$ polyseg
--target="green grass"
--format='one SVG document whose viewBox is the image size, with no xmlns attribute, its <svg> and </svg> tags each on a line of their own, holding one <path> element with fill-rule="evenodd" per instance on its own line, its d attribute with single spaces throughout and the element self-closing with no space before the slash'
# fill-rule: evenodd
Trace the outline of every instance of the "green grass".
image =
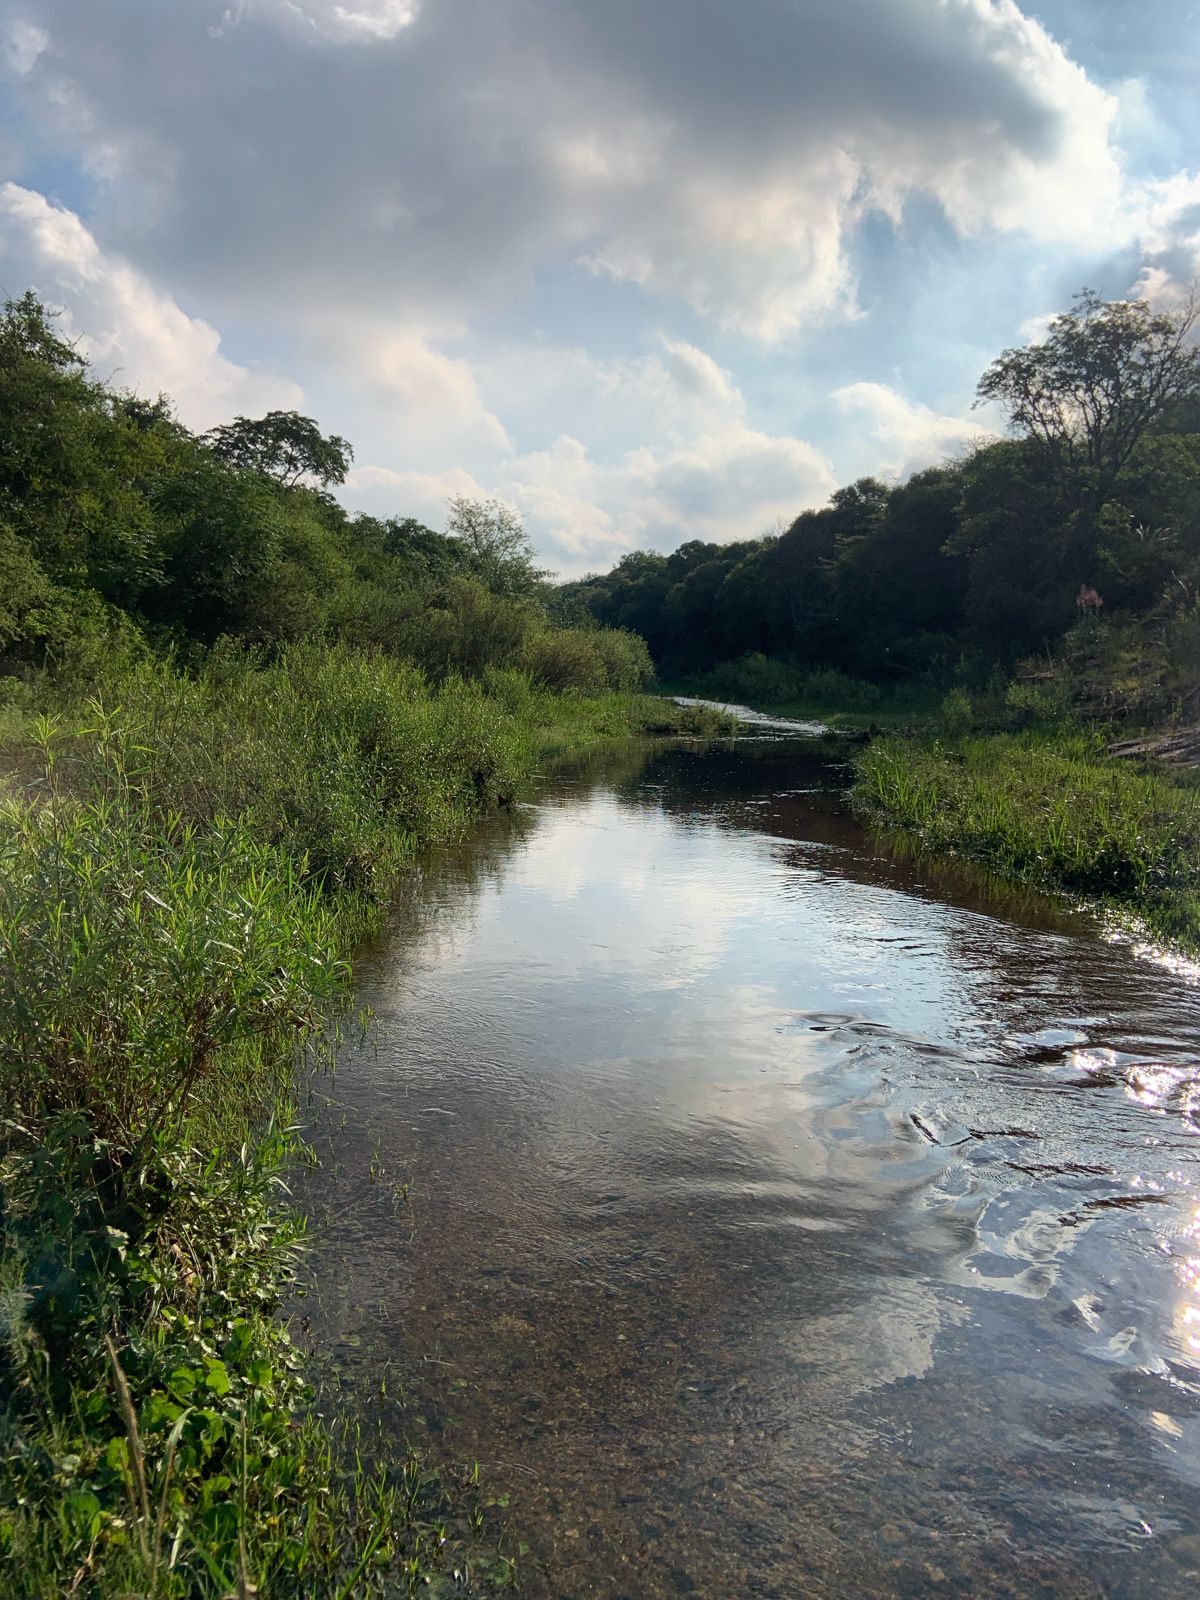
<svg viewBox="0 0 1200 1600">
<path fill-rule="evenodd" d="M 912 832 L 934 851 L 954 851 L 982 861 L 1012 878 L 1133 913 L 1159 937 L 1194 950 L 1200 946 L 1200 792 L 1194 784 L 1107 757 L 1098 736 L 1080 732 L 1046 731 L 930 740 L 880 739 L 859 755 L 853 800 L 868 817 Z"/>
<path fill-rule="evenodd" d="M 330 1051 L 349 994 L 351 946 L 379 917 L 420 845 L 461 832 L 483 810 L 510 797 L 543 754 L 652 731 L 712 731 L 719 723 L 631 696 L 575 698 L 539 692 L 517 673 L 432 687 L 412 668 L 382 657 L 305 646 L 266 663 L 237 650 L 219 650 L 191 676 L 153 659 L 114 670 L 88 701 L 45 687 L 11 698 L 0 724 L 9 771 L 0 805 L 0 1543 L 0 1591 L 17 1596 L 173 1596 L 491 1593 L 512 1586 L 514 1566 L 489 1530 L 479 1489 L 456 1495 L 412 1453 L 366 1458 L 314 1421 L 298 1356 L 274 1314 L 294 1273 L 303 1232 L 281 1189 L 286 1165 L 301 1153 L 292 1110 L 298 1072 Z"/>
</svg>

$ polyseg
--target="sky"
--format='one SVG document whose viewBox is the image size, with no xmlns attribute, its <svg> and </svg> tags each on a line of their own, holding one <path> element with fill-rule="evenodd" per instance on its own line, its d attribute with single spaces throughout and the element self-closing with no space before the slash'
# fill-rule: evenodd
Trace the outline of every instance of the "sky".
<svg viewBox="0 0 1200 1600">
<path fill-rule="evenodd" d="M 0 292 L 38 291 L 106 379 L 173 400 L 194 428 L 274 408 L 299 409 L 353 442 L 356 463 L 341 495 L 349 507 L 444 526 L 449 495 L 499 496 L 520 510 L 543 563 L 567 577 L 609 567 L 629 550 L 759 536 L 864 472 L 897 480 L 1000 429 L 1004 419 L 971 408 L 979 375 L 1001 349 L 1031 340 L 1082 286 L 1170 305 L 1200 273 L 1200 0 L 677 0 L 0 0 Z"/>
</svg>

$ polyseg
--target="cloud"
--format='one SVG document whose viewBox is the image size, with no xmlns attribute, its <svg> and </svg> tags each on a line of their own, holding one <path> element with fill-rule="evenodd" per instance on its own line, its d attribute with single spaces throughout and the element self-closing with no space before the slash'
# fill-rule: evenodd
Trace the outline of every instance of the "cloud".
<svg viewBox="0 0 1200 1600">
<path fill-rule="evenodd" d="M 450 494 L 498 494 L 520 509 L 538 548 L 566 575 L 609 564 L 626 550 L 645 545 L 668 548 L 695 537 L 720 542 L 759 535 L 776 520 L 827 500 L 837 481 L 826 457 L 799 438 L 769 434 L 747 424 L 745 399 L 727 372 L 694 345 L 663 339 L 659 352 L 636 361 L 594 362 L 578 350 L 509 352 L 515 370 L 535 379 L 540 402 L 560 415 L 571 413 L 578 399 L 591 434 L 600 439 L 618 417 L 646 442 L 600 458 L 575 434 L 561 433 L 547 446 L 498 457 L 473 469 L 399 470 L 365 462 L 352 473 L 348 487 L 354 503 L 378 512 L 402 508 L 440 527 Z"/>
<path fill-rule="evenodd" d="M 993 431 L 967 418 L 941 415 L 924 405 L 906 399 L 889 386 L 878 382 L 859 382 L 837 388 L 832 398 L 845 413 L 862 419 L 886 458 L 877 469 L 882 477 L 901 478 L 959 453 L 963 447 L 978 443 L 992 436 Z"/>
<path fill-rule="evenodd" d="M 1145 263 L 1134 291 L 1167 309 L 1181 305 L 1195 289 L 1200 278 L 1200 173 L 1181 173 L 1168 180 L 1148 183 L 1144 190 L 1145 214 L 1141 232 L 1141 248 Z"/>
<path fill-rule="evenodd" d="M 261 19 L 312 42 L 324 44 L 365 43 L 390 39 L 414 23 L 420 9 L 420 0 L 354 0 L 347 6 L 332 0 L 240 0 L 235 4 L 227 7 L 221 20 L 212 30 L 216 36 L 237 26 L 247 18 Z"/>
<path fill-rule="evenodd" d="M 75 213 L 49 203 L 44 197 L 10 182 L 0 186 L 0 276 L 15 293 L 33 285 L 50 305 L 69 303 L 60 324 L 69 335 L 77 336 L 82 350 L 104 376 L 147 393 L 167 392 L 177 404 L 182 420 L 201 429 L 238 412 L 297 406 L 303 397 L 295 384 L 239 366 L 221 354 L 219 334 L 204 321 L 187 315 L 171 297 L 160 291 L 127 262 L 103 250 Z"/>
<path fill-rule="evenodd" d="M 902 225 L 909 201 L 932 198 L 961 235 L 1017 230 L 1044 242 L 1097 239 L 1121 224 L 1123 170 L 1109 136 L 1118 107 L 1013 0 L 749 0 L 736 7 L 723 0 L 436 0 L 420 9 L 406 0 L 250 0 L 232 9 L 213 0 L 127 0 L 120 17 L 66 0 L 40 0 L 38 26 L 50 41 L 20 78 L 25 114 L 79 156 L 100 147 L 123 188 L 119 205 L 97 197 L 108 239 L 137 248 L 169 279 L 274 310 L 336 296 L 377 312 L 429 320 L 503 304 L 549 262 L 604 275 L 686 303 L 716 323 L 770 343 L 811 322 L 855 316 L 854 237 L 874 212 Z M 130 194 L 143 196 L 142 215 L 130 215 Z"/>
<path fill-rule="evenodd" d="M 45 31 L 27 17 L 17 16 L 10 20 L 4 31 L 2 48 L 5 63 L 10 73 L 20 78 L 26 77 L 32 71 L 40 57 L 48 47 L 49 37 Z"/>
<path fill-rule="evenodd" d="M 380 318 L 341 313 L 317 319 L 304 330 L 309 353 L 315 352 L 329 370 L 340 372 L 355 390 L 357 405 L 383 406 L 389 427 L 399 432 L 407 447 L 438 445 L 443 451 L 470 449 L 478 445 L 510 449 L 503 423 L 483 403 L 476 374 L 470 362 L 437 349 L 434 331 Z"/>
</svg>

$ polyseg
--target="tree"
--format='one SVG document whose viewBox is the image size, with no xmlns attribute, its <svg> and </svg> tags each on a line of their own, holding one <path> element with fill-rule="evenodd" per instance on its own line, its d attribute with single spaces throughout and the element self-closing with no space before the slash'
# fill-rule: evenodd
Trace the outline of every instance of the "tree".
<svg viewBox="0 0 1200 1600">
<path fill-rule="evenodd" d="M 495 595 L 530 596 L 537 590 L 544 574 L 534 566 L 534 552 L 519 513 L 510 506 L 494 498 L 478 500 L 456 495 L 450 499 L 446 533 L 461 542 L 470 568 Z"/>
<path fill-rule="evenodd" d="M 354 453 L 349 443 L 338 435 L 323 436 L 314 420 L 294 412 L 274 411 L 257 420 L 238 415 L 232 423 L 219 425 L 202 436 L 205 443 L 219 459 L 236 468 L 264 473 L 290 489 L 308 479 L 322 489 L 344 482 Z"/>
<path fill-rule="evenodd" d="M 93 587 L 116 604 L 132 605 L 157 572 L 153 522 L 148 496 L 168 463 L 174 435 L 161 413 L 134 416 L 128 397 L 116 395 L 91 378 L 85 359 L 55 331 L 54 320 L 31 292 L 6 302 L 0 312 L 0 519 L 29 546 L 38 565 L 52 583 L 78 589 Z"/>
<path fill-rule="evenodd" d="M 1144 435 L 1200 394 L 1200 350 L 1191 338 L 1200 309 L 1193 297 L 1178 312 L 1155 312 L 1146 301 L 1105 301 L 1087 288 L 1075 297 L 1073 309 L 1054 318 L 1044 342 L 1003 352 L 981 377 L 977 391 L 980 403 L 995 400 L 1005 406 L 1013 431 L 1025 437 L 1054 468 L 1066 475 L 1077 508 L 1094 513 L 1105 503 Z"/>
</svg>

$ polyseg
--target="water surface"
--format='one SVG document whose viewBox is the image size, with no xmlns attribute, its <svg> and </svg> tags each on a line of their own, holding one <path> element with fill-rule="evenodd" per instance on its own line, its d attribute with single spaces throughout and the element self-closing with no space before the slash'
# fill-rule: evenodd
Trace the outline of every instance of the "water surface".
<svg viewBox="0 0 1200 1600">
<path fill-rule="evenodd" d="M 1105 941 L 1087 918 L 896 853 L 855 825 L 840 802 L 841 773 L 801 740 L 711 750 L 630 748 L 555 780 L 461 846 L 432 853 L 387 934 L 358 965 L 361 997 L 378 1015 L 369 1044 L 348 1046 L 318 1134 L 325 1162 L 314 1183 L 318 1332 L 366 1396 L 387 1366 L 404 1384 L 406 1426 L 445 1460 L 477 1459 L 527 1544 L 523 1592 L 547 1599 L 927 1596 L 1190 1597 L 1200 1581 L 1200 994 L 1192 977 Z"/>
</svg>

